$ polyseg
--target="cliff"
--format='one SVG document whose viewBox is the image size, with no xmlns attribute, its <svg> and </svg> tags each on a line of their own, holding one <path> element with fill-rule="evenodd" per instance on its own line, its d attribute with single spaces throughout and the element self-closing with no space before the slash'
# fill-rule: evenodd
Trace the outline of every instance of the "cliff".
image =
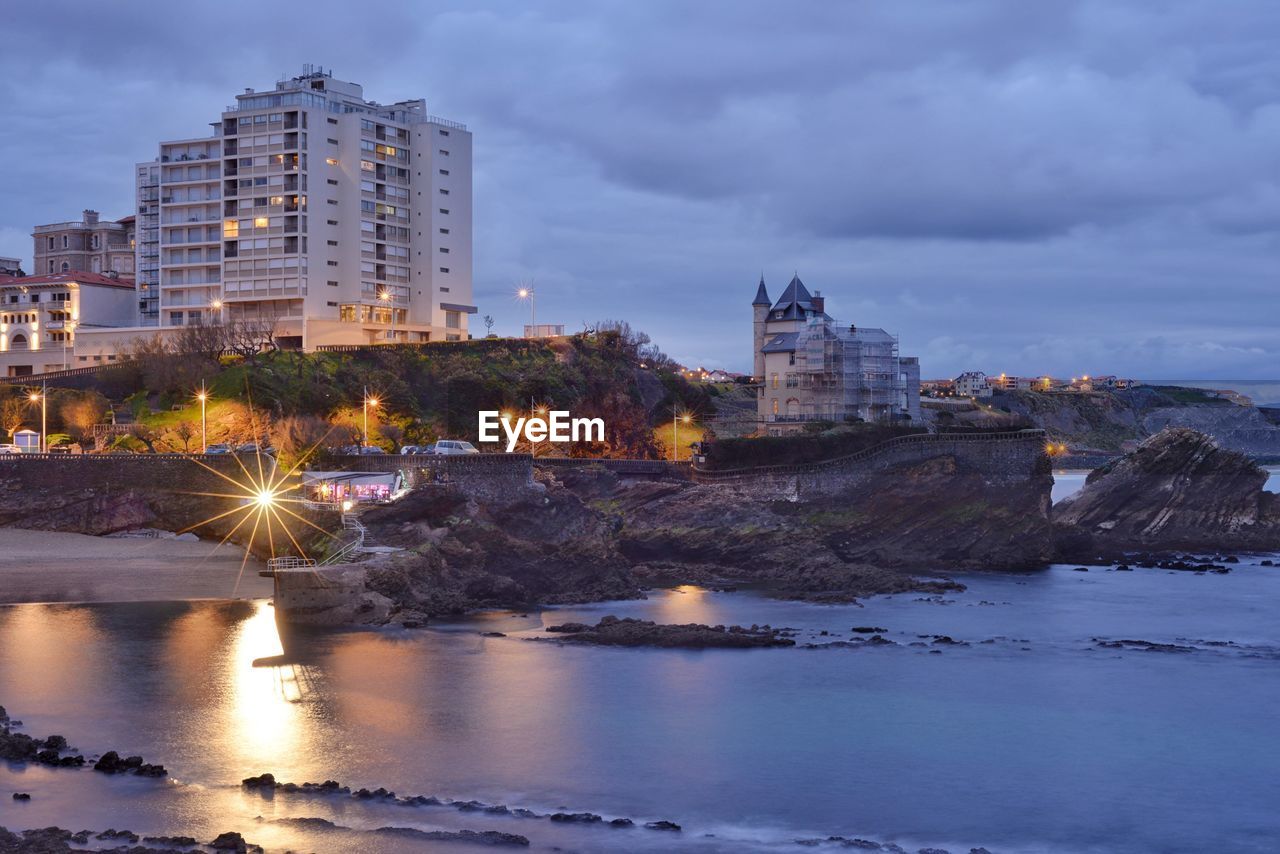
<svg viewBox="0 0 1280 854">
<path fill-rule="evenodd" d="M 408 549 L 370 572 L 369 586 L 407 609 L 435 615 L 483 607 L 517 607 L 534 602 L 568 602 L 640 596 L 645 587 L 660 584 L 762 584 L 782 596 L 842 599 L 879 593 L 940 590 L 953 585 L 940 575 L 950 571 L 993 569 L 1024 570 L 1044 565 L 1050 557 L 1048 466 L 997 481 L 956 455 L 944 454 L 930 459 L 904 462 L 870 472 L 842 492 L 786 502 L 768 490 L 753 494 L 742 489 L 683 481 L 627 482 L 600 468 L 540 471 L 534 487 L 508 501 L 479 501 L 452 487 L 427 486 L 393 506 L 366 511 L 364 519 L 377 541 Z"/>
<path fill-rule="evenodd" d="M 1127 552 L 1189 550 L 1280 550 L 1280 499 L 1263 489 L 1268 473 L 1241 453 L 1223 449 L 1208 435 L 1186 428 L 1169 428 L 1143 443 L 1136 451 L 1091 473 L 1081 492 L 1056 504 L 1053 509 L 1059 555 L 1075 560 L 1119 556 Z"/>
<path fill-rule="evenodd" d="M 1199 390 L 1162 386 L 1142 386 L 1130 389 L 1106 390 L 1087 393 L 1051 393 L 1016 391 L 998 393 L 989 401 L 993 407 L 1023 416 L 1048 432 L 1051 441 L 1067 443 L 1073 447 L 1119 452 L 1125 443 L 1149 438 L 1167 427 L 1190 427 L 1212 437 L 1222 448 L 1260 457 L 1280 457 L 1280 424 L 1274 423 L 1263 410 L 1216 399 Z"/>
</svg>

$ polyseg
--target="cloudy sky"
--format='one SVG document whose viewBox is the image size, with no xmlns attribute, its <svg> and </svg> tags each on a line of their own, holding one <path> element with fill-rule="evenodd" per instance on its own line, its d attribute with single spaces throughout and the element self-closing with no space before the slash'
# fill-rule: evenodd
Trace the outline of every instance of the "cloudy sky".
<svg viewBox="0 0 1280 854">
<path fill-rule="evenodd" d="M 375 5 L 314 1 L 299 7 L 223 0 L 203 19 L 170 3 L 69 3 L 47 0 L 7 8 L 0 65 L 0 254 L 31 259 L 31 225 L 74 218 L 87 206 L 115 218 L 132 212 L 133 164 L 154 155 L 157 140 L 200 135 L 243 87 L 268 88 L 306 62 L 321 64 L 380 102 L 425 96 L 430 112 L 467 123 L 475 140 L 475 300 L 503 332 L 516 333 L 527 314 L 511 297 L 518 280 L 536 281 L 539 320 L 575 327 L 604 318 L 625 318 L 685 363 L 748 370 L 751 299 L 762 271 L 775 298 L 793 272 L 827 296 L 830 314 L 900 333 L 904 353 L 920 355 L 926 377 L 973 368 L 1008 373 L 1116 373 L 1147 378 L 1275 378 L 1280 369 L 1280 3 L 948 0 L 904 2 L 456 2 Z"/>
</svg>

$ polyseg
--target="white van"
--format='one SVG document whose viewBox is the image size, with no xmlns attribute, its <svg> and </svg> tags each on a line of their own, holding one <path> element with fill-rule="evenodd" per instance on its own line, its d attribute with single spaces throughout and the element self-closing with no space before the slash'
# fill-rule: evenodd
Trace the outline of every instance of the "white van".
<svg viewBox="0 0 1280 854">
<path fill-rule="evenodd" d="M 438 455 L 450 455 L 479 454 L 479 450 L 470 443 L 466 441 L 458 440 L 440 440 L 435 443 L 435 448 L 434 453 Z"/>
</svg>

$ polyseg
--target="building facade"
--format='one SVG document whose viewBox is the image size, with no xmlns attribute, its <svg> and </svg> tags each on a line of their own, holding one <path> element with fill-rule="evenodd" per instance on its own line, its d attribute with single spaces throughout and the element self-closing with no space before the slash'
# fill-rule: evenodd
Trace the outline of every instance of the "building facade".
<svg viewBox="0 0 1280 854">
<path fill-rule="evenodd" d="M 0 277 L 0 370 L 7 376 L 23 376 L 84 366 L 76 358 L 76 340 L 79 331 L 128 327 L 135 323 L 134 282 L 122 277 L 79 272 L 13 278 Z"/>
<path fill-rule="evenodd" d="M 102 220 L 97 211 L 85 209 L 81 221 L 36 225 L 33 231 L 33 275 L 47 275 L 77 271 L 98 274 L 114 273 L 131 279 L 135 271 L 134 228 L 134 216 L 129 216 L 117 221 Z"/>
<path fill-rule="evenodd" d="M 8 257 L 4 256 L 0 256 L 0 276 L 11 277 L 18 277 L 26 275 L 21 266 L 21 259 Z"/>
<path fill-rule="evenodd" d="M 308 66 L 301 76 L 281 81 L 266 93 L 247 89 L 215 121 L 213 136 L 160 143 L 157 160 L 137 165 L 137 251 L 139 325 L 170 327 L 215 321 L 270 321 L 282 345 L 311 349 L 322 345 L 467 339 L 472 303 L 472 136 L 462 124 L 428 115 L 423 99 L 384 105 L 364 99 L 362 87 Z"/>
<path fill-rule="evenodd" d="M 880 422 L 919 419 L 919 359 L 899 355 L 898 338 L 878 328 L 864 328 L 838 322 L 825 312 L 825 300 L 819 292 L 811 295 L 796 275 L 776 303 L 771 303 L 762 277 L 753 303 L 754 371 L 760 382 L 758 393 L 758 416 L 771 436 L 802 430 L 806 423 L 821 421 L 845 422 L 854 421 Z"/>
</svg>

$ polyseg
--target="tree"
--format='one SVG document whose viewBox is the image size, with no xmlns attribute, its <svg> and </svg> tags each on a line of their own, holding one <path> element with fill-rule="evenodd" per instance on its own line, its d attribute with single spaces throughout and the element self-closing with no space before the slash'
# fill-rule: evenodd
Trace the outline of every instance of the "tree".
<svg viewBox="0 0 1280 854">
<path fill-rule="evenodd" d="M 94 426 L 104 422 L 108 406 L 106 399 L 96 392 L 91 392 L 68 401 L 62 405 L 60 412 L 65 426 L 79 441 L 91 437 Z"/>
<path fill-rule="evenodd" d="M 277 329 L 275 319 L 255 319 L 244 318 L 235 320 L 223 327 L 226 351 L 239 356 L 252 363 L 265 351 L 275 351 L 279 349 L 276 339 Z"/>
<path fill-rule="evenodd" d="M 141 423 L 136 423 L 130 426 L 128 436 L 142 443 L 148 452 L 152 453 L 156 453 L 155 441 L 156 437 L 154 432 L 148 425 Z"/>
<path fill-rule="evenodd" d="M 485 315 L 482 319 L 486 329 L 487 336 L 492 334 L 492 327 L 494 326 L 495 322 L 494 318 L 490 315 Z"/>
<path fill-rule="evenodd" d="M 183 420 L 171 427 L 162 434 L 159 441 L 163 450 L 172 452 L 191 453 L 197 448 L 200 431 L 199 427 L 195 422 Z"/>
<path fill-rule="evenodd" d="M 291 468 L 301 462 L 320 448 L 333 431 L 333 427 L 325 419 L 310 415 L 284 417 L 275 422 L 271 431 L 271 441 L 277 452 L 277 458 L 286 468 Z"/>
<path fill-rule="evenodd" d="M 8 433 L 11 440 L 17 430 L 21 428 L 26 421 L 28 406 L 26 401 L 16 395 L 5 398 L 0 405 L 0 424 Z"/>
<path fill-rule="evenodd" d="M 391 423 L 386 423 L 378 426 L 378 433 L 393 445 L 393 452 L 399 449 L 405 437 L 405 431 L 401 426 Z"/>
</svg>

